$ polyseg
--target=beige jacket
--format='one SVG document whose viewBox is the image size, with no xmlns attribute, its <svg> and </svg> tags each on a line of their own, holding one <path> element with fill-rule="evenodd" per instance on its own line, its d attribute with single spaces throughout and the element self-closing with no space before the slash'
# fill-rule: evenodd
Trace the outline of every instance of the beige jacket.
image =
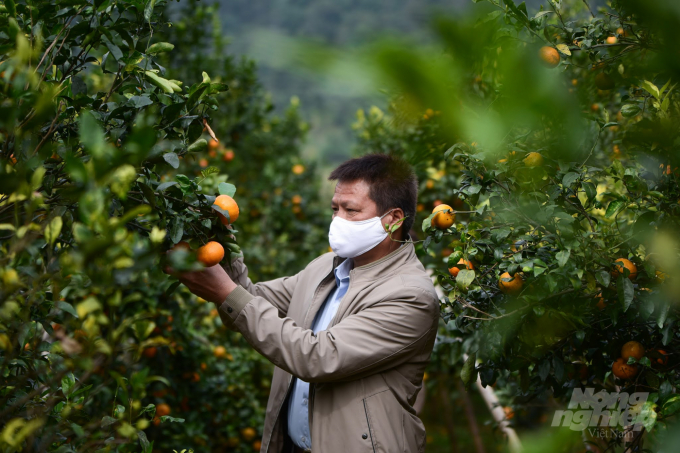
<svg viewBox="0 0 680 453">
<path fill-rule="evenodd" d="M 327 330 L 314 334 L 310 328 L 317 312 L 335 286 L 333 269 L 344 260 L 331 253 L 321 255 L 296 275 L 256 284 L 250 281 L 242 258 L 238 258 L 227 271 L 238 286 L 218 309 L 226 327 L 239 331 L 256 350 L 276 365 L 266 412 L 261 453 L 288 453 L 286 407 L 292 375 L 310 383 L 309 421 L 313 453 L 371 453 L 424 452 L 426 429 L 413 408 L 434 343 L 439 319 L 439 303 L 433 284 L 416 256 L 412 242 L 406 244 L 378 261 L 351 270 L 349 288 Z"/>
</svg>

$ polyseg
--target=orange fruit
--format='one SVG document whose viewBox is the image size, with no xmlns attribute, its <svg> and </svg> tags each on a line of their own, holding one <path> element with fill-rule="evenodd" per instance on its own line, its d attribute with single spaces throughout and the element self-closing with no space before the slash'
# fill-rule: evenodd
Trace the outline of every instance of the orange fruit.
<svg viewBox="0 0 680 453">
<path fill-rule="evenodd" d="M 637 269 L 636 265 L 629 260 L 625 258 L 618 258 L 615 262 L 615 268 L 612 272 L 612 276 L 615 278 L 619 277 L 619 273 L 623 273 L 624 266 L 629 272 L 628 279 L 633 280 L 637 275 Z"/>
<path fill-rule="evenodd" d="M 616 36 L 611 36 L 607 38 L 606 41 L 607 44 L 616 44 L 618 40 Z"/>
<path fill-rule="evenodd" d="M 590 109 L 594 112 L 598 112 L 600 108 L 601 107 L 597 104 L 595 103 L 591 105 Z"/>
<path fill-rule="evenodd" d="M 227 351 L 225 347 L 220 345 L 218 346 L 216 346 L 213 352 L 215 357 L 220 358 L 226 357 L 227 353 Z"/>
<path fill-rule="evenodd" d="M 597 300 L 598 298 L 598 301 L 596 305 L 600 310 L 603 310 L 606 306 L 606 304 L 603 297 L 601 291 L 596 297 Z"/>
<path fill-rule="evenodd" d="M 621 379 L 628 379 L 633 377 L 637 375 L 638 371 L 638 366 L 634 364 L 630 365 L 627 364 L 627 360 L 622 358 L 618 358 L 612 365 L 612 371 L 615 376 Z"/>
<path fill-rule="evenodd" d="M 474 270 L 474 266 L 469 260 L 465 260 L 461 258 L 458 262 L 457 264 L 459 265 L 464 264 L 466 268 L 470 270 Z M 449 268 L 449 272 L 453 277 L 457 276 L 460 270 L 458 266 L 453 266 L 455 267 Z"/>
<path fill-rule="evenodd" d="M 523 281 L 520 275 L 516 272 L 512 278 L 508 272 L 505 272 L 500 276 L 498 285 L 500 290 L 505 294 L 516 294 L 520 292 L 523 285 Z M 514 278 L 513 280 L 509 281 L 503 281 L 503 279 L 509 279 Z"/>
<path fill-rule="evenodd" d="M 416 208 L 417 212 L 422 212 L 425 208 L 425 207 L 422 203 L 418 203 Z"/>
<path fill-rule="evenodd" d="M 658 359 L 657 357 L 656 362 L 661 365 L 667 365 L 668 363 L 668 354 L 665 350 L 659 349 L 654 350 L 660 355 L 663 357 L 659 358 Z"/>
<path fill-rule="evenodd" d="M 207 159 L 205 158 L 201 158 L 199 161 L 199 166 L 203 168 L 207 167 L 209 164 Z"/>
<path fill-rule="evenodd" d="M 573 78 L 571 82 L 573 86 L 577 86 L 578 84 L 578 79 Z"/>
<path fill-rule="evenodd" d="M 232 160 L 235 156 L 235 154 L 233 150 L 229 149 L 224 152 L 222 157 L 224 161 L 228 162 Z"/>
<path fill-rule="evenodd" d="M 205 371 L 208 368 L 206 363 L 204 362 L 203 361 L 200 365 L 201 370 Z"/>
<path fill-rule="evenodd" d="M 223 225 L 228 225 L 234 223 L 238 219 L 239 213 L 239 209 L 238 205 L 233 198 L 227 195 L 219 195 L 213 203 L 225 211 L 229 212 L 229 219 L 225 216 L 219 213 L 218 214 Z"/>
<path fill-rule="evenodd" d="M 191 248 L 188 242 L 184 241 L 181 241 L 179 242 L 170 248 L 171 251 L 175 251 L 181 249 L 183 249 L 189 251 L 191 250 Z"/>
<path fill-rule="evenodd" d="M 193 382 L 198 382 L 200 381 L 200 377 L 199 373 L 195 372 L 193 374 L 192 372 L 191 378 Z"/>
<path fill-rule="evenodd" d="M 444 203 L 440 200 L 438 199 L 433 202 L 433 207 L 436 207 Z"/>
<path fill-rule="evenodd" d="M 429 179 L 426 183 L 426 188 L 428 189 L 432 189 L 434 186 L 434 181 L 430 180 Z"/>
<path fill-rule="evenodd" d="M 218 155 L 217 154 L 216 150 L 212 149 L 214 150 L 210 150 L 208 154 L 209 154 L 209 157 L 214 158 Z"/>
<path fill-rule="evenodd" d="M 515 415 L 514 411 L 511 407 L 507 406 L 504 406 L 503 409 L 505 414 L 505 418 L 508 420 L 509 420 L 513 419 Z"/>
<path fill-rule="evenodd" d="M 218 148 L 219 144 L 216 140 L 212 139 L 208 141 L 208 149 L 211 150 L 215 150 Z"/>
<path fill-rule="evenodd" d="M 295 175 L 300 175 L 305 171 L 305 167 L 304 166 L 300 164 L 297 164 L 292 167 L 292 173 L 297 174 Z"/>
<path fill-rule="evenodd" d="M 540 153 L 536 152 L 530 152 L 524 159 L 525 166 L 530 167 L 538 167 L 542 165 L 544 160 L 542 155 Z"/>
<path fill-rule="evenodd" d="M 252 446 L 255 451 L 260 451 L 261 447 L 261 441 L 257 440 L 254 442 L 253 442 Z"/>
<path fill-rule="evenodd" d="M 555 48 L 548 46 L 544 46 L 539 49 L 539 57 L 542 62 L 546 67 L 551 68 L 557 67 L 560 61 L 560 57 L 559 53 Z"/>
<path fill-rule="evenodd" d="M 250 441 L 254 439 L 256 437 L 257 433 L 255 429 L 251 427 L 246 427 L 241 430 L 241 434 L 246 441 Z"/>
<path fill-rule="evenodd" d="M 145 348 L 143 352 L 144 357 L 151 359 L 151 358 L 155 357 L 155 356 L 157 352 L 157 348 L 155 347 L 147 347 L 149 348 Z"/>
<path fill-rule="evenodd" d="M 640 343 L 636 341 L 629 341 L 622 346 L 621 353 L 621 357 L 627 362 L 628 358 L 633 357 L 638 361 L 644 356 L 645 352 L 644 346 Z"/>
<path fill-rule="evenodd" d="M 166 416 L 170 414 L 171 410 L 169 405 L 165 403 L 161 403 L 156 406 L 156 415 L 157 417 Z"/>
<path fill-rule="evenodd" d="M 614 80 L 607 74 L 602 72 L 595 77 L 595 84 L 597 88 L 604 91 L 613 89 L 615 87 Z"/>
<path fill-rule="evenodd" d="M 223 259 L 225 254 L 224 249 L 222 245 L 214 241 L 211 241 L 206 244 L 198 249 L 197 254 L 197 260 L 204 264 L 206 267 L 210 267 L 216 265 Z"/>
<path fill-rule="evenodd" d="M 432 227 L 440 229 L 446 229 L 450 227 L 454 223 L 455 219 L 455 214 L 450 206 L 442 203 L 442 204 L 437 205 L 433 211 L 436 214 L 432 217 L 431 222 Z"/>
<path fill-rule="evenodd" d="M 299 195 L 294 195 L 291 200 L 292 203 L 295 204 L 300 204 L 302 201 L 302 197 Z"/>
</svg>

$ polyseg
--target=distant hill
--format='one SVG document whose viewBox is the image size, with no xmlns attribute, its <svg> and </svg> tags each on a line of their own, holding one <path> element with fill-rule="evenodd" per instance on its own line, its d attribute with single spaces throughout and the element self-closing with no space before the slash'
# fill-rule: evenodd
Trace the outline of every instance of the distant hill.
<svg viewBox="0 0 680 453">
<path fill-rule="evenodd" d="M 286 105 L 292 96 L 300 97 L 303 115 L 312 127 L 305 150 L 306 156 L 320 159 L 322 164 L 330 164 L 345 159 L 350 155 L 353 142 L 351 127 L 357 108 L 366 108 L 375 103 L 384 104 L 385 98 L 381 93 L 355 95 L 349 89 L 339 93 L 323 77 L 299 71 L 277 63 L 286 57 L 280 42 L 292 37 L 345 48 L 368 42 L 386 33 L 404 36 L 420 41 L 428 40 L 428 21 L 435 11 L 453 15 L 462 14 L 467 8 L 474 7 L 472 0 L 219 0 L 222 32 L 231 39 L 230 52 L 248 55 L 258 63 L 260 80 L 272 96 L 275 103 L 279 108 Z M 529 11 L 537 10 L 538 5 L 548 3 L 538 0 L 528 2 Z"/>
</svg>

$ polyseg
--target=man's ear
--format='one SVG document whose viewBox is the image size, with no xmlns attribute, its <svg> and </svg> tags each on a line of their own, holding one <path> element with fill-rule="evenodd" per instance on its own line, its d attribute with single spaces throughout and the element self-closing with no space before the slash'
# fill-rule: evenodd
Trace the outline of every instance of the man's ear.
<svg viewBox="0 0 680 453">
<path fill-rule="evenodd" d="M 388 234 L 393 225 L 400 223 L 399 228 L 395 231 L 399 231 L 401 227 L 401 223 L 403 223 L 404 215 L 404 211 L 400 208 L 395 208 L 390 214 L 391 219 L 387 222 L 382 221 L 385 227 Z M 402 236 L 404 236 L 403 233 L 402 231 Z"/>
</svg>

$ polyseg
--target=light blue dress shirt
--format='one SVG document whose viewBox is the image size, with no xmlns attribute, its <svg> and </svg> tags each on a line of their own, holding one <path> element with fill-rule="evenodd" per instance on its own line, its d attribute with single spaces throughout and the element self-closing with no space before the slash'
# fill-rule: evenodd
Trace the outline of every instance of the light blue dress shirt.
<svg viewBox="0 0 680 453">
<path fill-rule="evenodd" d="M 308 414 L 309 392 L 309 383 L 293 377 L 292 390 L 288 410 L 288 435 L 299 448 L 306 449 L 311 449 L 311 439 Z M 349 275 L 352 263 L 352 259 L 347 259 L 334 269 L 336 288 L 330 294 L 318 312 L 312 325 L 312 329 L 315 334 L 320 331 L 326 330 L 336 313 L 340 303 L 349 286 Z"/>
</svg>

